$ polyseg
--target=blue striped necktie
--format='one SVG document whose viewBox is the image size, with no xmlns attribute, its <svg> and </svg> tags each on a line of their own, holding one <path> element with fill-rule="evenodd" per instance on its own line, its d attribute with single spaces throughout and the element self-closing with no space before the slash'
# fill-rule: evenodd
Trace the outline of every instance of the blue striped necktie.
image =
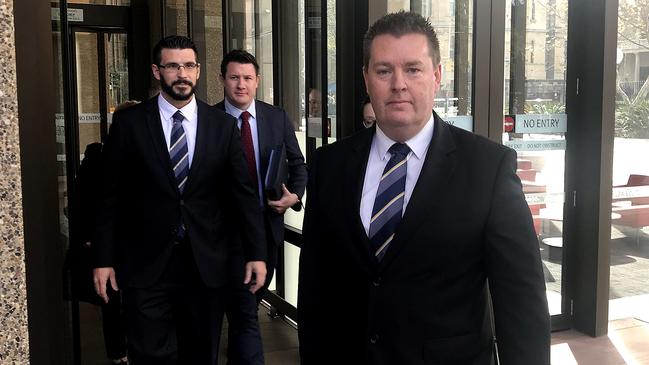
<svg viewBox="0 0 649 365">
<path fill-rule="evenodd" d="M 407 168 L 407 162 L 406 158 L 411 149 L 406 144 L 398 143 L 394 143 L 389 149 L 391 156 L 383 172 L 378 188 L 374 204 L 370 223 L 369 236 L 371 248 L 374 255 L 379 262 L 383 258 L 398 226 L 402 218 Z"/>
<path fill-rule="evenodd" d="M 177 111 L 173 116 L 173 124 L 171 134 L 169 151 L 175 177 L 178 184 L 178 188 L 181 193 L 184 191 L 189 172 L 189 161 L 187 141 L 184 129 L 181 122 L 185 119 L 181 112 Z"/>
</svg>

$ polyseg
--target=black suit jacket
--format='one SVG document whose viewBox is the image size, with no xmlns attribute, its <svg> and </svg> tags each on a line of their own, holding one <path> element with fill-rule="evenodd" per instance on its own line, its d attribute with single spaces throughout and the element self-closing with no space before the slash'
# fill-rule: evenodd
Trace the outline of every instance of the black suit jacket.
<svg viewBox="0 0 649 365">
<path fill-rule="evenodd" d="M 489 364 L 492 344 L 485 285 L 488 279 L 494 304 L 496 333 L 502 364 L 549 364 L 550 326 L 539 249 L 531 218 L 516 171 L 516 155 L 513 150 L 447 124 L 436 116 L 433 137 L 421 172 L 401 223 L 382 261 L 378 265 L 370 253 L 368 240 L 359 215 L 360 202 L 368 156 L 375 128 L 365 130 L 349 138 L 319 149 L 311 163 L 304 229 L 304 244 L 301 250 L 298 303 L 298 321 L 302 364 L 348 363 L 353 364 Z"/>
<path fill-rule="evenodd" d="M 196 264 L 203 280 L 208 287 L 220 287 L 226 283 L 229 275 L 228 262 L 232 254 L 243 249 L 247 261 L 267 259 L 262 216 L 254 188 L 250 183 L 235 119 L 225 113 L 198 100 L 198 120 L 195 149 L 188 179 L 183 194 L 178 190 L 161 124 L 157 96 L 136 106 L 115 113 L 104 152 L 104 190 L 102 208 L 99 213 L 97 235 L 93 244 L 96 267 L 115 267 L 119 284 L 134 287 L 147 287 L 154 284 L 167 264 L 180 222 L 185 225 Z"/>
<path fill-rule="evenodd" d="M 296 194 L 301 201 L 304 194 L 308 176 L 304 158 L 297 141 L 294 128 L 286 112 L 282 109 L 256 99 L 255 103 L 260 161 L 260 175 L 263 179 L 266 175 L 271 150 L 285 144 L 289 170 L 289 177 L 286 186 L 289 191 Z M 273 242 L 268 242 L 269 246 L 278 245 L 284 243 L 284 223 L 283 214 L 278 214 L 269 209 L 264 209 L 265 216 L 272 231 Z M 292 209 L 299 211 L 302 206 L 300 200 Z M 225 105 L 222 101 L 215 106 L 225 111 Z"/>
</svg>

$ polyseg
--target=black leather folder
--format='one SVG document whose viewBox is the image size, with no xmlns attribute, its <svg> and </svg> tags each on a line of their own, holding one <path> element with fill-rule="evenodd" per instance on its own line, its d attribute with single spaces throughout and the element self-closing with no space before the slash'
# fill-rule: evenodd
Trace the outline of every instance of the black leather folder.
<svg viewBox="0 0 649 365">
<path fill-rule="evenodd" d="M 286 184 L 288 177 L 288 168 L 285 145 L 282 145 L 272 149 L 269 155 L 268 167 L 264 181 L 264 189 L 267 198 L 271 200 L 279 200 L 282 196 L 282 184 Z"/>
</svg>

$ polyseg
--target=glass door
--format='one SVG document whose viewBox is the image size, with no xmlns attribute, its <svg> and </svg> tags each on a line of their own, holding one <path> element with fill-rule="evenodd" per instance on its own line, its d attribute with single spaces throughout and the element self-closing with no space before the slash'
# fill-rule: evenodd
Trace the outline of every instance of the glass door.
<svg viewBox="0 0 649 365">
<path fill-rule="evenodd" d="M 554 316 L 569 314 L 569 304 L 566 298 L 564 284 L 565 273 L 563 249 L 565 243 L 563 233 L 564 201 L 572 201 L 572 196 L 565 198 L 564 183 L 567 117 L 565 110 L 566 82 L 567 9 L 569 0 L 549 0 L 545 1 L 531 0 L 506 2 L 505 10 L 504 118 L 502 140 L 503 144 L 516 150 L 518 154 L 517 174 L 522 182 L 523 190 L 530 209 L 539 243 L 545 277 L 550 314 Z"/>
<path fill-rule="evenodd" d="M 92 289 L 92 267 L 89 261 L 89 251 L 94 223 L 92 216 L 100 189 L 100 156 L 103 143 L 106 139 L 114 111 L 131 105 L 129 98 L 127 37 L 126 33 L 117 33 L 100 29 L 81 27 L 72 27 L 70 44 L 72 49 L 72 93 L 74 101 L 72 124 L 76 136 L 75 149 L 69 150 L 66 156 L 67 161 L 75 166 L 76 175 L 71 188 L 70 207 L 71 252 L 75 258 L 75 269 L 71 271 L 71 282 L 75 304 L 72 308 L 78 308 L 78 317 L 77 342 L 82 363 L 99 363 L 108 358 L 118 358 L 124 356 L 125 337 L 121 328 L 119 297 L 112 305 L 100 306 Z"/>
<path fill-rule="evenodd" d="M 609 304 L 609 321 L 625 318 L 634 318 L 640 321 L 649 322 L 649 241 L 649 159 L 645 158 L 649 155 L 649 46 L 646 14 L 649 10 L 649 4 L 645 1 L 620 0 L 618 12 L 617 67 L 614 149 L 613 154 L 610 273 Z"/>
</svg>

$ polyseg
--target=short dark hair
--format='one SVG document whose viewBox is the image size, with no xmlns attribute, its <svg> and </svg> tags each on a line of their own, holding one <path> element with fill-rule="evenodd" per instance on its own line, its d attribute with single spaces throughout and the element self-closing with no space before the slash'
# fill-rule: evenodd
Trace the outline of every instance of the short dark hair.
<svg viewBox="0 0 649 365">
<path fill-rule="evenodd" d="M 163 49 L 192 49 L 197 59 L 198 58 L 198 54 L 196 46 L 192 40 L 188 37 L 175 35 L 171 35 L 163 38 L 156 44 L 153 50 L 152 57 L 153 55 L 153 61 L 155 65 L 160 65 L 161 61 L 161 53 Z"/>
<path fill-rule="evenodd" d="M 417 33 L 427 37 L 430 55 L 435 66 L 440 63 L 440 57 L 439 42 L 434 29 L 430 22 L 419 14 L 412 12 L 402 11 L 385 15 L 372 24 L 364 36 L 363 45 L 363 65 L 366 70 L 369 64 L 371 44 L 376 37 L 380 35 L 387 34 L 398 37 L 408 34 Z"/>
<path fill-rule="evenodd" d="M 260 74 L 259 73 L 259 66 L 255 57 L 250 53 L 244 50 L 238 49 L 229 52 L 225 55 L 221 63 L 221 76 L 225 77 L 227 70 L 227 65 L 232 62 L 243 64 L 251 64 L 254 66 L 256 75 Z"/>
</svg>

